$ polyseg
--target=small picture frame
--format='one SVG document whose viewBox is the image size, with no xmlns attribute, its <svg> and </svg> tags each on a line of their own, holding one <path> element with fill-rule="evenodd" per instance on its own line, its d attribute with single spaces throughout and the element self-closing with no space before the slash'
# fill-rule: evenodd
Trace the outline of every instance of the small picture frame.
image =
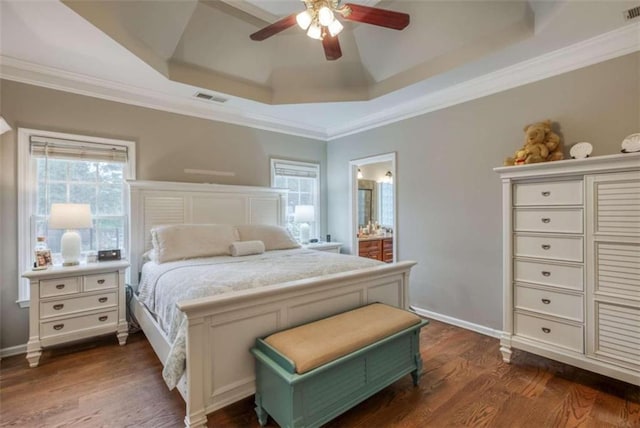
<svg viewBox="0 0 640 428">
<path fill-rule="evenodd" d="M 44 250 L 35 250 L 35 268 L 46 268 L 52 265 L 52 260 L 51 251 L 48 249 Z"/>
</svg>

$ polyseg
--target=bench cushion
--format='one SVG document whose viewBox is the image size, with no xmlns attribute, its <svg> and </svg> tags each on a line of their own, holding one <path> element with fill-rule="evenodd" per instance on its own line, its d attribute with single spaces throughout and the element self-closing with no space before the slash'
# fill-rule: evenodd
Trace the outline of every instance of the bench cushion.
<svg viewBox="0 0 640 428">
<path fill-rule="evenodd" d="M 419 323 L 421 319 L 414 313 L 379 303 L 375 303 L 324 319 L 277 333 L 267 337 L 265 341 L 283 355 L 294 362 L 297 373 L 301 374 L 311 370 Z"/>
</svg>

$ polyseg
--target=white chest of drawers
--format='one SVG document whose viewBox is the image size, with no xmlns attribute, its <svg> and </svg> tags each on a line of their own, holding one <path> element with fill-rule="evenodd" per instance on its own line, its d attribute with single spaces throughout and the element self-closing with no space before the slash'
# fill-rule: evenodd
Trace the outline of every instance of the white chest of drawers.
<svg viewBox="0 0 640 428">
<path fill-rule="evenodd" d="M 120 345 L 125 345 L 128 334 L 124 284 L 124 275 L 129 263 L 125 261 L 113 261 L 67 267 L 51 267 L 46 270 L 24 272 L 23 277 L 30 279 L 30 332 L 27 347 L 27 358 L 31 367 L 37 367 L 43 347 L 56 345 L 109 333 L 116 332 Z"/>
<path fill-rule="evenodd" d="M 506 362 L 510 362 L 513 348 L 524 350 L 632 383 L 640 385 L 640 154 L 626 154 L 495 169 L 501 176 L 503 188 L 503 251 L 504 255 L 503 294 L 503 331 L 500 350 Z"/>
</svg>

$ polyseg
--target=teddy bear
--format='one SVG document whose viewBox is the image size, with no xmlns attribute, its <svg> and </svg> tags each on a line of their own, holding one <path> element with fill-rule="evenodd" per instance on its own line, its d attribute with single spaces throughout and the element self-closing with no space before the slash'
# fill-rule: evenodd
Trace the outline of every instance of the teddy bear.
<svg viewBox="0 0 640 428">
<path fill-rule="evenodd" d="M 547 121 L 537 122 L 524 127 L 525 137 L 525 142 L 523 147 L 517 150 L 514 157 L 509 157 L 505 159 L 504 164 L 506 166 L 535 163 L 563 159 L 562 147 L 559 135 L 551 130 L 551 120 L 545 120 Z"/>
<path fill-rule="evenodd" d="M 546 136 L 544 143 L 547 148 L 549 153 L 546 160 L 551 161 L 562 160 L 564 157 L 563 152 L 563 148 L 561 142 L 560 136 L 553 131 L 549 131 Z"/>
</svg>

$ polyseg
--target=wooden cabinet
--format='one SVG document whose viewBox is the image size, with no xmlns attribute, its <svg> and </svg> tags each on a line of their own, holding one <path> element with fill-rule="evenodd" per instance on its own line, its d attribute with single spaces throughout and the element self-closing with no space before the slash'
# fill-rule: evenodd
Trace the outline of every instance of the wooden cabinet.
<svg viewBox="0 0 640 428">
<path fill-rule="evenodd" d="M 513 347 L 636 384 L 640 384 L 640 268 L 640 154 L 626 154 L 512 167 L 495 168 L 502 178 L 503 191 L 504 315 L 500 350 L 506 362 L 510 362 Z"/>
<path fill-rule="evenodd" d="M 126 318 L 124 275 L 129 263 L 125 261 L 114 261 L 68 267 L 51 267 L 46 270 L 24 272 L 23 277 L 30 279 L 30 332 L 27 347 L 27 358 L 31 367 L 37 367 L 42 352 L 42 348 L 109 333 L 116 333 L 120 344 L 125 345 L 128 334 L 128 324 Z"/>
<path fill-rule="evenodd" d="M 360 257 L 365 257 L 386 262 L 389 263 L 393 261 L 393 237 L 384 237 L 382 238 L 364 238 L 359 240 L 359 248 L 358 253 Z"/>
</svg>

